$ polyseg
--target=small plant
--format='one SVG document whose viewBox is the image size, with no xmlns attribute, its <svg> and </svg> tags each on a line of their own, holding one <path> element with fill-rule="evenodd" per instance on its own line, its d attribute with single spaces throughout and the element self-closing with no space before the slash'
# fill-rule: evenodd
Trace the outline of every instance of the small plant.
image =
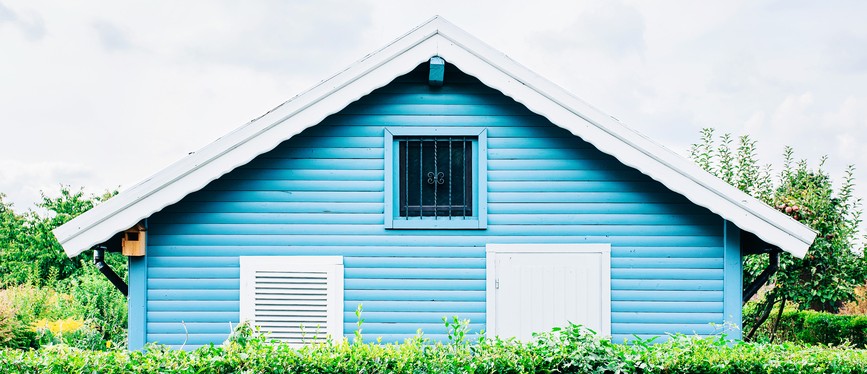
<svg viewBox="0 0 867 374">
<path fill-rule="evenodd" d="M 447 337 L 450 344 L 457 346 L 468 344 L 466 340 L 466 335 L 469 330 L 469 325 L 470 321 L 468 319 L 460 320 L 457 316 L 453 316 L 451 320 L 446 317 L 442 317 L 442 320 L 445 325 L 447 332 Z"/>
<path fill-rule="evenodd" d="M 354 313 L 357 319 L 356 324 L 356 329 L 354 332 L 354 338 L 355 336 L 354 343 L 357 344 L 363 344 L 362 327 L 364 320 L 361 316 L 362 316 L 363 307 L 361 303 L 359 303 Z"/>
</svg>

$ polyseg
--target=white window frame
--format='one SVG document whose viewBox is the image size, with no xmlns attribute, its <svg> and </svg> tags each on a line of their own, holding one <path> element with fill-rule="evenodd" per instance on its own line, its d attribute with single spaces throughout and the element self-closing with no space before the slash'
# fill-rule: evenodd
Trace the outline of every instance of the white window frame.
<svg viewBox="0 0 867 374">
<path fill-rule="evenodd" d="M 248 321 L 255 327 L 255 311 L 254 307 L 255 289 L 255 272 L 260 270 L 285 271 L 308 271 L 312 270 L 327 272 L 328 283 L 327 290 L 327 321 L 326 326 L 321 326 L 319 331 L 335 340 L 343 339 L 344 280 L 343 256 L 240 256 L 240 322 Z M 310 326 L 312 335 L 315 331 L 315 326 Z"/>
<path fill-rule="evenodd" d="M 538 254 L 549 253 L 599 253 L 602 257 L 602 266 L 600 270 L 601 301 L 602 328 L 596 332 L 602 336 L 611 336 L 611 247 L 610 243 L 589 243 L 573 244 L 569 243 L 545 244 L 530 243 L 512 244 L 496 244 L 492 243 L 486 245 L 486 327 L 485 332 L 487 337 L 494 338 L 496 329 L 496 255 L 504 253 L 534 253 Z"/>
<path fill-rule="evenodd" d="M 385 168 L 385 186 L 384 225 L 386 229 L 487 229 L 487 129 L 482 127 L 387 127 L 384 132 Z M 394 136 L 460 136 L 475 137 L 471 151 L 473 170 L 472 176 L 473 210 L 473 217 L 457 217 L 453 219 L 446 219 L 430 217 L 399 217 L 397 179 L 395 175 L 399 169 L 399 158 L 394 156 L 397 151 Z"/>
</svg>

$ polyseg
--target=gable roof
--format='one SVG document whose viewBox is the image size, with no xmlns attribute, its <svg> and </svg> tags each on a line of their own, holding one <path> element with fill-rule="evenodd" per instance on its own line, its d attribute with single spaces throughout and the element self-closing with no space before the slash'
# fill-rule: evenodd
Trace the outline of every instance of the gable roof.
<svg viewBox="0 0 867 374">
<path fill-rule="evenodd" d="M 54 234 L 69 257 L 73 257 L 198 190 L 211 181 L 248 162 L 304 130 L 317 124 L 327 117 L 435 56 L 439 56 L 486 85 L 498 90 L 559 126 L 654 179 L 698 205 L 705 207 L 744 230 L 798 257 L 803 257 L 817 234 L 813 230 L 704 171 L 693 163 L 627 127 L 612 117 L 603 113 L 440 17 L 434 17 L 383 48 L 367 56 L 346 69 L 186 157 L 54 230 Z"/>
</svg>

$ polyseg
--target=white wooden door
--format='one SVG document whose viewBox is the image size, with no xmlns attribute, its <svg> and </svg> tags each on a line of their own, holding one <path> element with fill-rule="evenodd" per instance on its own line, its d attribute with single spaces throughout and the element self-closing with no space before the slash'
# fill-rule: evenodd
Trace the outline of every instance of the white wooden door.
<svg viewBox="0 0 867 374">
<path fill-rule="evenodd" d="M 516 337 L 522 340 L 530 340 L 533 332 L 550 331 L 553 327 L 566 325 L 570 322 L 583 325 L 603 335 L 610 335 L 610 245 L 516 245 L 488 245 L 488 331 L 503 338 Z"/>
</svg>

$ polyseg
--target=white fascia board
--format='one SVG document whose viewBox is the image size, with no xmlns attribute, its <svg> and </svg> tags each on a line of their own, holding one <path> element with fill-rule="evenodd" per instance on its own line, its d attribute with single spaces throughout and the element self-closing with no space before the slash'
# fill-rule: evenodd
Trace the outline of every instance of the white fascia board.
<svg viewBox="0 0 867 374">
<path fill-rule="evenodd" d="M 184 197 L 239 166 L 243 165 L 351 103 L 412 69 L 433 56 L 440 56 L 487 85 L 500 91 L 627 165 L 637 169 L 693 202 L 708 209 L 768 242 L 802 258 L 816 234 L 812 230 L 700 169 L 689 161 L 653 142 L 536 74 L 441 18 L 435 17 L 389 45 L 354 64 L 349 68 L 158 173 L 148 179 L 54 230 L 67 255 L 72 257 Z"/>
</svg>

